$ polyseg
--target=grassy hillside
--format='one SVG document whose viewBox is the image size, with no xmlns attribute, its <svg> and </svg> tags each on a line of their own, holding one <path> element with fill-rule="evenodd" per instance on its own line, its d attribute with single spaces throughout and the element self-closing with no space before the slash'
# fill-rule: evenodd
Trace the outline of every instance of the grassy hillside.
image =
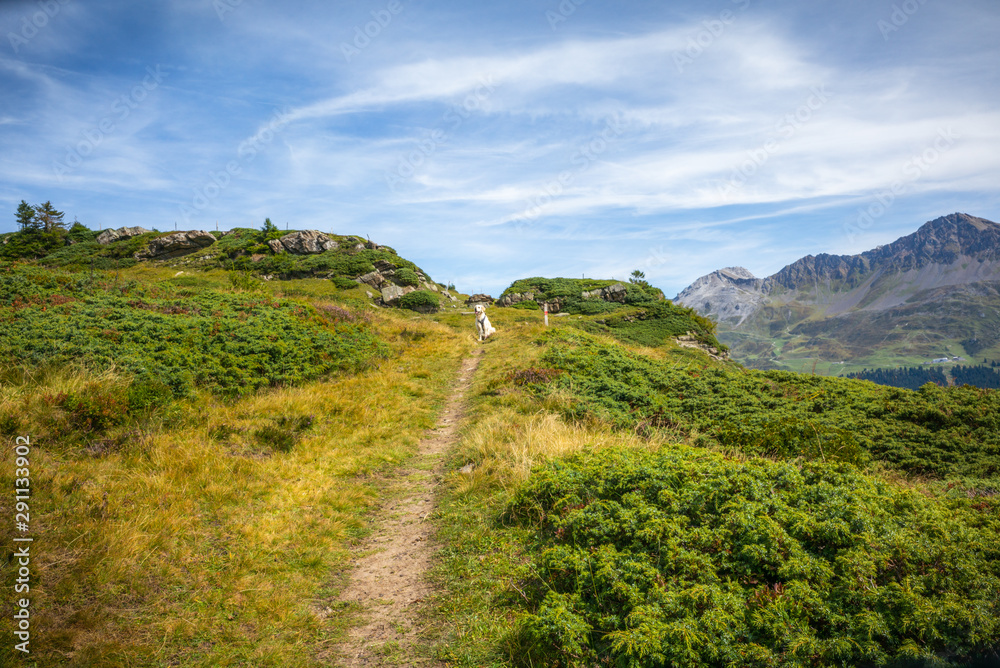
<svg viewBox="0 0 1000 668">
<path fill-rule="evenodd" d="M 49 261 L 0 268 L 0 434 L 11 453 L 16 437 L 30 436 L 31 658 L 40 666 L 317 666 L 338 664 L 337 647 L 363 610 L 337 598 L 351 572 L 352 548 L 381 518 L 370 511 L 435 423 L 462 360 L 478 344 L 483 354 L 433 517 L 440 547 L 417 647 L 406 658 L 387 647 L 383 665 L 420 659 L 456 666 L 789 666 L 964 665 L 997 658 L 1000 644 L 1000 391 L 926 386 L 914 392 L 855 380 L 749 370 L 674 341 L 690 331 L 704 347 L 716 345 L 712 324 L 666 301 L 648 300 L 605 313 L 554 318 L 546 328 L 537 309 L 490 308 L 498 334 L 481 345 L 475 341 L 471 314 L 452 309 L 429 315 L 374 307 L 326 279 L 257 280 L 252 272 L 149 264 L 104 269 Z M 18 566 L 11 549 L 0 567 L 4 583 L 14 583 Z M 0 470 L 0 486 L 15 488 L 13 460 Z M 0 648 L 0 665 L 18 660 L 10 642 Z M 11 639 L 14 619 L 0 616 L 0 633 Z M 9 521 L 0 538 L 12 546 L 16 527 Z M 13 518 L 16 505 L 9 494 L 0 507 Z"/>
<path fill-rule="evenodd" d="M 330 289 L 343 292 L 342 297 L 368 300 L 369 294 L 379 292 L 353 279 L 375 270 L 377 266 L 392 269 L 391 282 L 403 286 L 414 286 L 432 293 L 445 286 L 436 284 L 413 262 L 399 256 L 394 249 L 352 235 L 324 234 L 336 247 L 319 253 L 301 254 L 274 251 L 268 243 L 299 231 L 277 229 L 267 221 L 261 229 L 240 228 L 214 233 L 217 242 L 177 257 L 153 262 L 156 266 L 168 266 L 183 269 L 239 271 L 243 287 L 249 287 L 260 279 L 313 279 L 329 281 Z M 0 260 L 9 262 L 28 261 L 35 265 L 72 271 L 119 270 L 149 263 L 141 258 L 152 241 L 175 233 L 154 231 L 103 245 L 96 242 L 99 233 L 76 223 L 69 231 L 57 231 L 50 234 L 20 232 L 6 235 L 4 244 L 0 244 Z M 420 276 L 426 280 L 422 286 Z"/>
<path fill-rule="evenodd" d="M 369 507 L 379 498 L 381 475 L 411 457 L 421 436 L 432 426 L 458 364 L 472 342 L 426 319 L 329 300 L 329 282 L 269 283 L 250 293 L 234 287 L 220 271 L 174 277 L 175 270 L 146 266 L 84 275 L 23 266 L 0 271 L 0 380 L 0 429 L 9 454 L 18 436 L 30 437 L 31 656 L 38 665 L 117 666 L 202 665 L 309 666 L 326 664 L 357 608 L 340 606 L 335 597 L 349 562 L 351 543 L 367 532 Z M 4 583 L 13 583 L 18 567 L 9 550 L 0 570 Z M 13 458 L 0 471 L 0 485 L 15 487 Z M 15 651 L 9 642 L 0 647 L 0 665 L 14 665 Z M 0 539 L 13 546 L 14 525 L 5 522 Z M 12 638 L 12 615 L 0 620 L 0 633 Z M 14 518 L 13 496 L 5 495 L 0 510 Z"/>
</svg>

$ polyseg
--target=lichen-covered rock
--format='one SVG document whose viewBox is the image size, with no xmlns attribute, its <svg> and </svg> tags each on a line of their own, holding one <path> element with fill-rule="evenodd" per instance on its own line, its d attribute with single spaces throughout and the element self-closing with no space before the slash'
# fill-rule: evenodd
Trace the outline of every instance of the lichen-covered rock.
<svg viewBox="0 0 1000 668">
<path fill-rule="evenodd" d="M 465 303 L 472 306 L 479 304 L 486 306 L 492 305 L 495 301 L 492 297 L 486 294 L 479 293 L 471 296 L 467 299 Z"/>
<path fill-rule="evenodd" d="M 581 297 L 585 298 L 597 298 L 609 301 L 624 303 L 627 293 L 627 287 L 621 283 L 615 283 L 609 286 L 589 291 L 585 291 L 581 293 Z"/>
<path fill-rule="evenodd" d="M 384 304 L 388 304 L 393 301 L 398 299 L 406 293 L 402 287 L 391 284 L 381 289 L 382 300 Z"/>
<path fill-rule="evenodd" d="M 201 230 L 195 231 L 177 232 L 151 240 L 146 250 L 136 253 L 136 259 L 153 259 L 157 260 L 175 258 L 201 249 L 215 243 L 216 239 L 211 233 Z"/>
<path fill-rule="evenodd" d="M 380 289 L 387 282 L 385 277 L 380 272 L 376 270 L 357 277 L 354 280 L 360 283 L 368 285 L 376 289 Z"/>
<path fill-rule="evenodd" d="M 307 230 L 287 234 L 277 239 L 288 253 L 301 255 L 321 253 L 325 251 L 339 248 L 338 243 L 323 233 L 313 230 Z"/>
<path fill-rule="evenodd" d="M 142 227 L 136 226 L 134 227 L 122 227 L 115 230 L 109 229 L 102 232 L 96 239 L 97 243 L 103 245 L 107 245 L 116 241 L 124 240 L 132 237 L 151 232 L 152 231 Z"/>
</svg>

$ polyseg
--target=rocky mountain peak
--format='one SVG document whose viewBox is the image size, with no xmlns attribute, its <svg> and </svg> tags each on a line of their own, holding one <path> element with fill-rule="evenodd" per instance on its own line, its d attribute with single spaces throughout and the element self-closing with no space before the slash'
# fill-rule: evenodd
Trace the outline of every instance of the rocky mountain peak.
<svg viewBox="0 0 1000 668">
<path fill-rule="evenodd" d="M 911 234 L 890 243 L 856 255 L 816 254 L 803 257 L 762 280 L 742 267 L 728 267 L 700 277 L 675 298 L 676 302 L 733 327 L 739 326 L 766 304 L 795 302 L 808 309 L 820 309 L 831 315 L 859 309 L 882 310 L 905 302 L 918 292 L 953 285 L 961 285 L 1000 278 L 1000 224 L 962 213 L 955 213 L 927 222 Z"/>
</svg>

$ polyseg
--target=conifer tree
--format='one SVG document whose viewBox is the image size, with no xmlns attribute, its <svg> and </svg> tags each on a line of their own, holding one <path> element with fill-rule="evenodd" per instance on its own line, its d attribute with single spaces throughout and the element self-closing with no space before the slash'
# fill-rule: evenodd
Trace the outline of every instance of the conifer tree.
<svg viewBox="0 0 1000 668">
<path fill-rule="evenodd" d="M 40 223 L 37 219 L 35 209 L 23 199 L 17 208 L 16 219 L 22 233 L 37 231 L 40 227 Z"/>
<path fill-rule="evenodd" d="M 59 230 L 65 230 L 65 226 L 63 221 L 64 213 L 56 210 L 49 200 L 43 204 L 35 207 L 36 216 L 44 232 L 49 233 Z"/>
</svg>

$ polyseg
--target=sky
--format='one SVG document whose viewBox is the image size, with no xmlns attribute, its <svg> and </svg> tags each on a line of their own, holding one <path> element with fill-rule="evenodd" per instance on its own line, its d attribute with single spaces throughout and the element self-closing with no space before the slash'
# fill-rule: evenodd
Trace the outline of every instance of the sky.
<svg viewBox="0 0 1000 668">
<path fill-rule="evenodd" d="M 48 202 L 93 230 L 137 225 L 158 231 L 260 227 L 268 217 L 280 227 L 359 235 L 392 247 L 440 282 L 496 297 L 515 279 L 533 276 L 625 278 L 636 269 L 671 297 L 700 276 L 725 266 L 742 266 L 763 277 L 807 254 L 861 252 L 913 232 L 924 222 L 958 211 L 1000 222 L 1000 5 L 995 0 L 815 1 L 718 0 L 677 2 L 564 0 L 470 3 L 405 0 L 357 1 L 179 0 L 143 3 L 105 0 L 1 0 L 0 22 L 0 232 L 14 231 L 17 204 Z"/>
</svg>

